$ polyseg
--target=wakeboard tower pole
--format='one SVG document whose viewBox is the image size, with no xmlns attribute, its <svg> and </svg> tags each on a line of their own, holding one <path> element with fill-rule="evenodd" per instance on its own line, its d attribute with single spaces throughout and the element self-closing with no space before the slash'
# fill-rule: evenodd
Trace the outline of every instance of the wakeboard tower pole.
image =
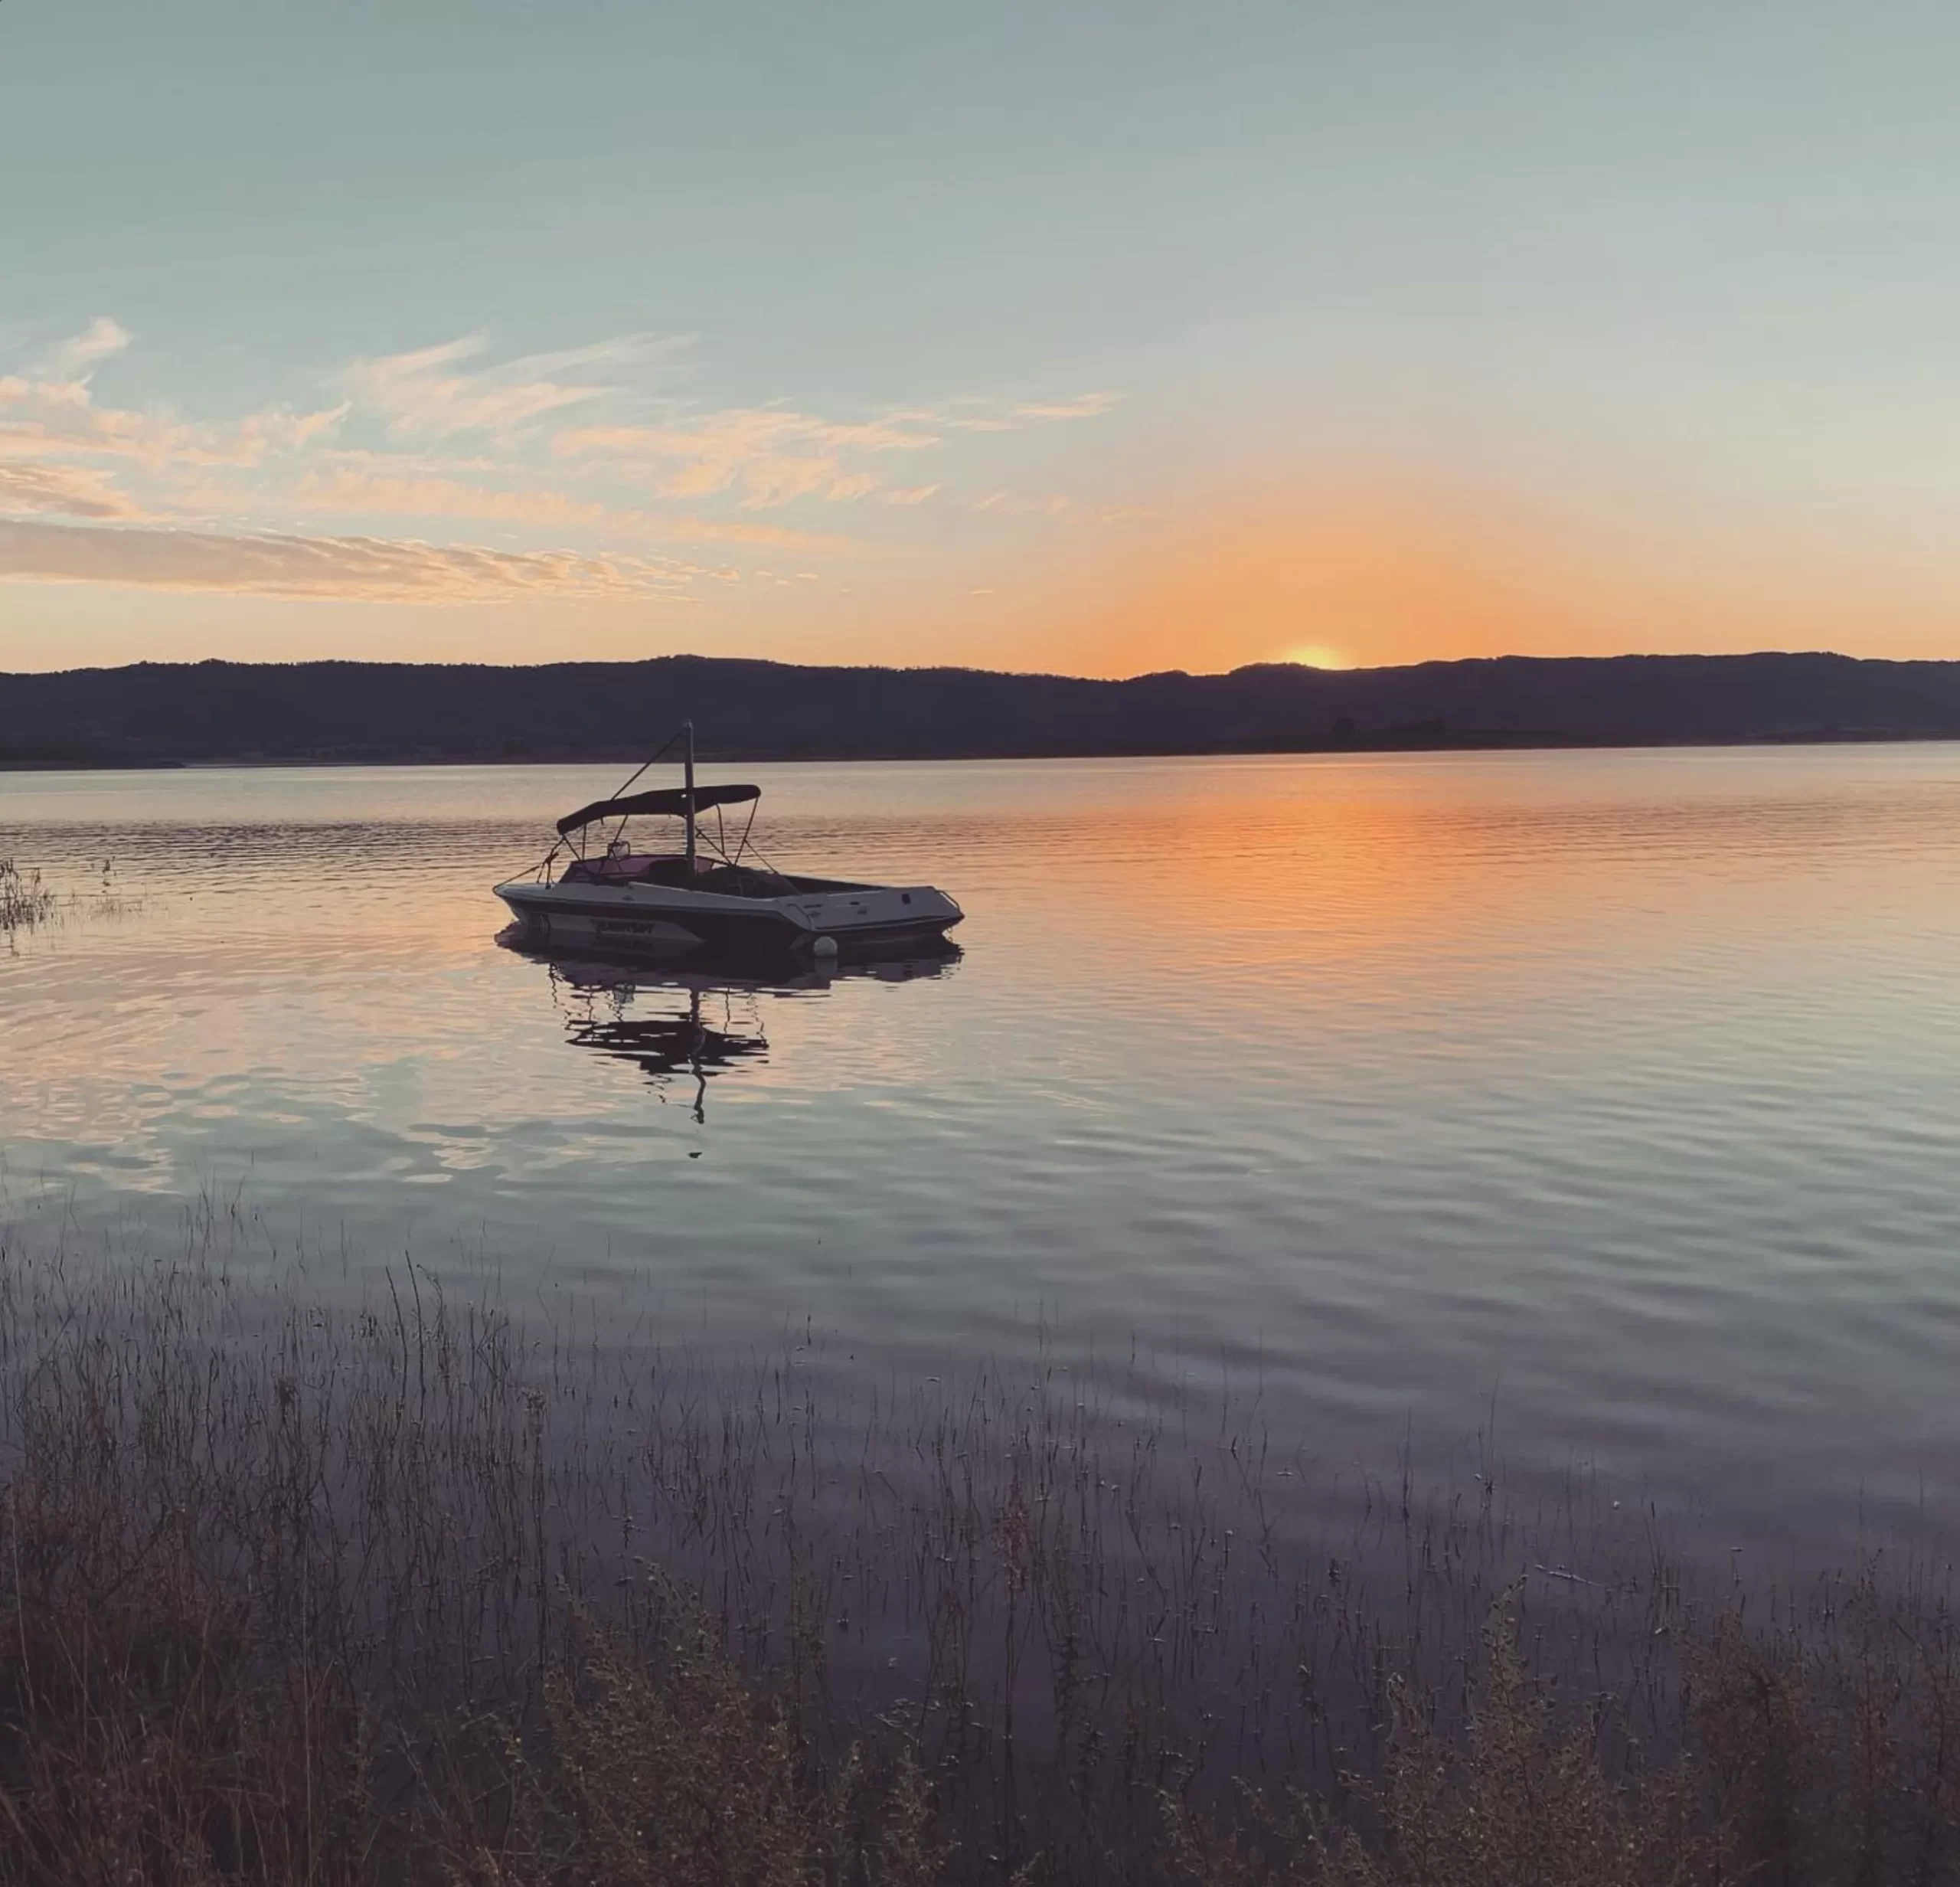
<svg viewBox="0 0 1960 1887">
<path fill-rule="evenodd" d="M 685 852 L 687 882 L 693 883 L 697 857 L 694 729 L 691 718 L 684 722 L 684 814 L 685 830 Z"/>
</svg>

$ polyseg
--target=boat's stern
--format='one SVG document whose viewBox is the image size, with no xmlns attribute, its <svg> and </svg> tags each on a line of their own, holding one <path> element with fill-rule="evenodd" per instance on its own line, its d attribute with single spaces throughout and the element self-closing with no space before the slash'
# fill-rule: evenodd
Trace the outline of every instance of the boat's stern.
<svg viewBox="0 0 1960 1887">
<path fill-rule="evenodd" d="M 829 937 L 842 949 L 854 945 L 899 944 L 927 940 L 940 937 L 963 919 L 963 911 L 952 898 L 933 887 L 850 885 L 801 891 L 773 901 L 805 942 L 813 944 L 818 937 Z"/>
</svg>

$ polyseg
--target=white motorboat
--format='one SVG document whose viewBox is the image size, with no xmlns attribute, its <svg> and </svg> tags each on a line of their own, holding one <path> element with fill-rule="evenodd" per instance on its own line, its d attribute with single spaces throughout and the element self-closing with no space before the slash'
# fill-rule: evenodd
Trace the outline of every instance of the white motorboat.
<svg viewBox="0 0 1960 1887">
<path fill-rule="evenodd" d="M 705 947 L 729 953 L 838 954 L 920 944 L 939 938 L 964 915 L 955 900 L 930 885 L 887 886 L 781 872 L 766 863 L 750 842 L 760 787 L 750 784 L 697 785 L 694 775 L 692 724 L 687 724 L 682 787 L 619 794 L 580 808 L 557 822 L 557 839 L 533 876 L 495 885 L 528 943 L 678 956 Z M 677 853 L 635 850 L 625 835 L 629 821 L 653 816 L 681 821 L 684 845 Z M 723 809 L 745 805 L 750 810 L 740 835 L 730 844 Z M 701 816 L 710 810 L 717 815 L 710 831 Z"/>
</svg>

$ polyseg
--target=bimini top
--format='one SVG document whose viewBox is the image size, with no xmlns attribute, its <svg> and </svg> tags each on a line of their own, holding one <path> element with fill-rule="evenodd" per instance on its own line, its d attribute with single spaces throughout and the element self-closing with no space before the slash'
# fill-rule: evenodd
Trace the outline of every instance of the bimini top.
<svg viewBox="0 0 1960 1887">
<path fill-rule="evenodd" d="M 561 837 L 602 819 L 642 814 L 685 816 L 689 796 L 684 789 L 663 789 L 593 803 L 558 820 L 556 829 Z M 760 796 L 760 788 L 751 783 L 697 787 L 691 795 L 696 813 L 715 806 L 754 801 Z"/>
</svg>

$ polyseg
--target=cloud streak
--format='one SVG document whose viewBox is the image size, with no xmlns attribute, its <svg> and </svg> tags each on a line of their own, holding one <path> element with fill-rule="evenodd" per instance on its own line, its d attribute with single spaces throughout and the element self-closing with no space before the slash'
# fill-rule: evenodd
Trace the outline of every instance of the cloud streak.
<svg viewBox="0 0 1960 1887">
<path fill-rule="evenodd" d="M 942 489 L 943 482 L 896 487 L 887 486 L 884 465 L 891 455 L 927 453 L 944 446 L 947 432 L 1016 432 L 1033 426 L 1093 418 L 1112 409 L 1118 396 L 1097 391 L 1064 401 L 1008 404 L 967 395 L 935 407 L 900 409 L 869 420 L 838 421 L 781 406 L 732 408 L 654 425 L 580 425 L 564 427 L 553 438 L 553 453 L 561 459 L 611 459 L 631 479 L 665 496 L 703 497 L 733 492 L 744 509 L 768 509 L 804 499 L 847 503 L 878 492 L 894 505 L 917 505 Z"/>
<path fill-rule="evenodd" d="M 596 370 L 613 370 L 644 361 L 657 345 L 649 336 L 622 336 L 570 350 L 530 355 L 487 367 L 466 366 L 488 352 L 487 339 L 479 334 L 407 353 L 357 361 L 343 377 L 351 397 L 381 415 L 394 437 L 439 439 L 477 432 L 508 438 L 550 414 L 605 398 L 621 391 L 616 384 L 587 377 Z"/>
<path fill-rule="evenodd" d="M 143 515 L 141 509 L 97 469 L 34 461 L 11 463 L 0 460 L 0 515 L 40 513 L 98 520 L 132 520 Z"/>
<path fill-rule="evenodd" d="M 1068 515 L 1073 508 L 1071 499 L 1060 493 L 1044 495 L 1018 493 L 1007 489 L 997 489 L 982 494 L 972 500 L 972 508 L 975 512 L 1010 517 L 1042 517 L 1055 520 Z"/>
<path fill-rule="evenodd" d="M 323 512 L 368 516 L 394 515 L 583 527 L 675 543 L 727 542 L 835 552 L 863 548 L 858 541 L 844 535 L 800 531 L 743 520 L 668 515 L 641 509 L 622 509 L 550 488 L 501 489 L 431 473 L 397 474 L 348 464 L 309 474 L 293 488 L 295 507 L 309 515 Z"/>
<path fill-rule="evenodd" d="M 581 554 L 564 551 L 509 552 L 484 548 L 358 537 L 309 537 L 274 532 L 235 535 L 201 531 L 69 525 L 0 519 L 0 577 L 270 597 L 448 604 L 514 600 L 541 596 L 573 600 L 682 600 L 685 586 L 701 571 L 671 561 Z"/>
<path fill-rule="evenodd" d="M 1120 403 L 1122 395 L 1112 391 L 1092 391 L 1068 398 L 1004 404 L 983 396 L 959 396 L 936 407 L 900 412 L 893 418 L 926 422 L 959 433 L 1012 433 L 1034 427 L 1095 418 L 1106 414 Z"/>
<path fill-rule="evenodd" d="M 1049 424 L 1097 417 L 1112 410 L 1119 402 L 1119 396 L 1112 391 L 1099 391 L 1084 394 L 1073 399 L 1058 401 L 1024 403 L 1011 408 L 1010 417 L 1024 424 Z"/>
<path fill-rule="evenodd" d="M 805 497 L 844 502 L 867 495 L 883 482 L 878 473 L 861 466 L 847 469 L 847 461 L 858 456 L 925 452 L 942 443 L 937 434 L 889 419 L 841 423 L 779 407 L 728 409 L 665 426 L 597 426 L 564 428 L 554 439 L 553 451 L 561 459 L 609 458 L 629 476 L 664 496 L 700 498 L 733 491 L 744 509 L 769 508 Z"/>
</svg>

